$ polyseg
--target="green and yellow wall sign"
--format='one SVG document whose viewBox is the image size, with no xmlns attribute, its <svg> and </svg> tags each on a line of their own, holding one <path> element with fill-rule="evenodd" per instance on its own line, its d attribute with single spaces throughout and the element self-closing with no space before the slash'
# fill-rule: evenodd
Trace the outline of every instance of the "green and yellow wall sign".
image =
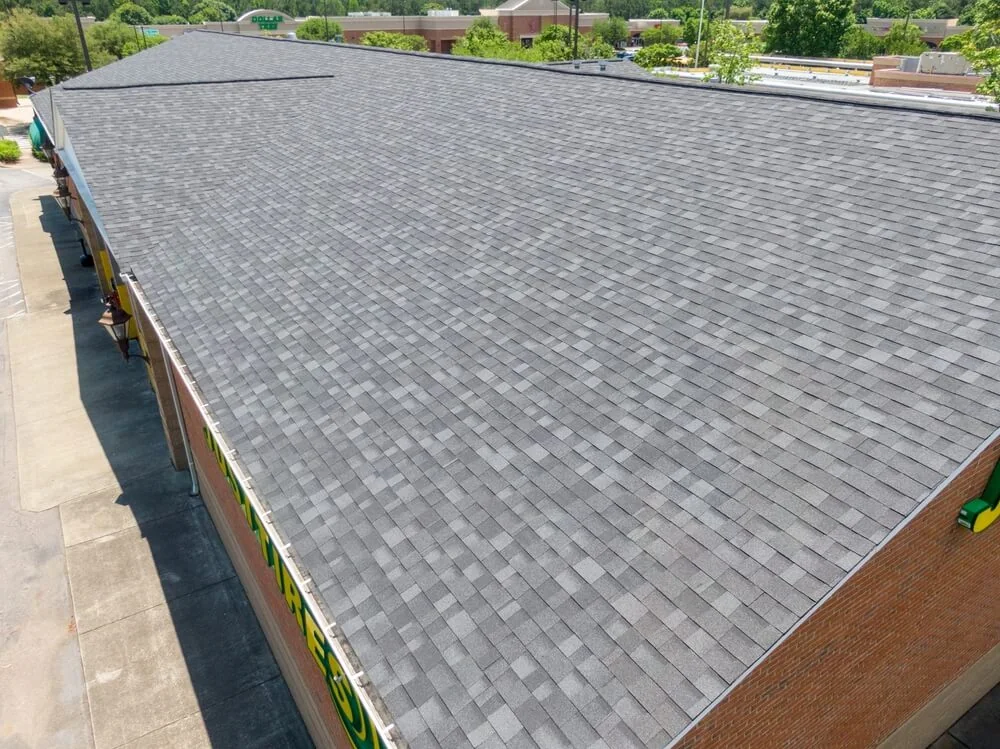
<svg viewBox="0 0 1000 749">
<path fill-rule="evenodd" d="M 974 532 L 982 532 L 1000 517 L 1000 460 L 998 460 L 981 496 L 967 502 L 962 506 L 957 520 L 958 524 Z"/>
<path fill-rule="evenodd" d="M 332 700 L 355 749 L 380 749 L 383 745 L 370 716 L 360 700 L 354 685 L 344 672 L 341 664 L 335 655 L 325 634 L 320 628 L 308 605 L 303 599 L 299 588 L 232 470 L 218 443 L 207 427 L 203 429 L 206 442 L 215 457 L 235 499 L 241 507 L 249 527 L 256 535 L 262 556 L 273 570 L 276 583 L 283 595 L 289 610 L 294 617 L 307 646 L 323 676 Z"/>
<path fill-rule="evenodd" d="M 251 16 L 251 22 L 258 25 L 260 30 L 276 30 L 279 24 L 283 22 L 284 18 L 278 15 L 270 16 L 260 15 L 260 16 Z"/>
</svg>

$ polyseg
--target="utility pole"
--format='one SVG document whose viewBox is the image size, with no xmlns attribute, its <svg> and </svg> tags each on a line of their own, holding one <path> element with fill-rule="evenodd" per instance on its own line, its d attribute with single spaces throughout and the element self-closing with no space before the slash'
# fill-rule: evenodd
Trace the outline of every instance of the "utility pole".
<svg viewBox="0 0 1000 749">
<path fill-rule="evenodd" d="M 323 0 L 323 6 L 324 28 L 324 42 L 329 41 L 330 37 L 329 31 L 328 20 L 327 0 Z"/>
<path fill-rule="evenodd" d="M 77 4 L 77 0 L 59 0 L 60 4 L 64 5 L 68 3 L 70 5 L 74 15 L 81 43 L 85 66 L 88 72 L 92 70 L 91 62 L 80 15 L 79 9 Z M 82 0 L 84 5 L 88 5 L 90 0 Z"/>
<path fill-rule="evenodd" d="M 570 8 L 573 38 L 573 58 L 574 60 L 578 59 L 578 48 L 579 26 L 580 4 L 581 0 L 573 0 Z"/>
</svg>

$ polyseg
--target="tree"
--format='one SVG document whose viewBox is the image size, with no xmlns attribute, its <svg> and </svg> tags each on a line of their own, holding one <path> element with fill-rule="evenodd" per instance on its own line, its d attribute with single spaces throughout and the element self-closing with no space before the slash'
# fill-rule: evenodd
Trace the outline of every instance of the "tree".
<svg viewBox="0 0 1000 749">
<path fill-rule="evenodd" d="M 463 56 L 499 59 L 533 61 L 537 58 L 537 53 L 523 47 L 519 44 L 512 43 L 490 18 L 478 18 L 471 24 L 465 35 L 452 46 L 452 54 Z"/>
<path fill-rule="evenodd" d="M 109 18 L 111 19 L 131 26 L 136 25 L 147 25 L 151 24 L 152 16 L 146 9 L 134 3 L 127 2 L 118 6 Z"/>
<path fill-rule="evenodd" d="M 606 9 L 610 16 L 624 19 L 648 17 L 648 13 L 650 9 L 650 0 L 606 0 Z"/>
<path fill-rule="evenodd" d="M 768 16 L 768 22 L 764 35 L 767 51 L 812 57 L 832 57 L 841 49 L 841 40 L 854 21 L 853 0 L 773 0 Z"/>
<path fill-rule="evenodd" d="M 972 15 L 976 24 L 983 24 L 992 21 L 1000 21 L 1000 0 L 977 0 L 972 10 Z"/>
<path fill-rule="evenodd" d="M 47 82 L 51 79 L 59 82 L 86 71 L 77 30 L 72 16 L 63 15 L 46 20 L 26 10 L 16 8 L 0 26 L 0 53 L 3 77 L 10 80 L 25 76 L 33 76 L 40 82 Z M 95 68 L 114 59 L 102 50 L 95 49 L 90 52 L 92 63 Z"/>
<path fill-rule="evenodd" d="M 424 52 L 428 51 L 427 40 L 423 36 L 381 31 L 373 31 L 363 35 L 360 40 L 362 45 L 386 48 Z"/>
<path fill-rule="evenodd" d="M 123 49 L 124 56 L 131 55 L 153 46 L 155 46 L 169 41 L 168 37 L 160 35 L 150 37 L 148 36 L 138 39 L 133 39 L 126 43 Z"/>
<path fill-rule="evenodd" d="M 427 15 L 428 11 L 435 10 L 444 10 L 445 6 L 437 2 L 425 2 L 421 8 L 421 15 Z"/>
<path fill-rule="evenodd" d="M 574 59 L 574 33 L 570 27 L 557 24 L 553 24 L 546 27 L 539 36 L 535 38 L 530 57 L 542 62 L 566 61 Z M 609 44 L 593 35 L 579 35 L 576 46 L 576 59 L 590 59 L 609 58 L 614 56 L 614 48 Z"/>
<path fill-rule="evenodd" d="M 648 12 L 647 17 L 651 19 L 668 19 L 671 17 L 668 11 L 663 7 L 659 7 L 653 9 Z"/>
<path fill-rule="evenodd" d="M 991 19 L 986 15 L 993 11 L 988 8 L 982 12 L 983 21 L 966 35 L 967 41 L 961 51 L 975 71 L 986 73 L 986 77 L 977 89 L 981 93 L 991 97 L 995 103 L 1000 104 L 1000 5 L 996 11 L 996 17 Z"/>
<path fill-rule="evenodd" d="M 720 20 L 713 23 L 711 36 L 712 44 L 709 60 L 715 71 L 707 76 L 706 80 L 716 79 L 720 82 L 735 85 L 745 85 L 761 78 L 752 72 L 754 62 L 750 55 L 758 50 L 758 43 L 749 29 L 739 29 L 731 21 Z"/>
<path fill-rule="evenodd" d="M 873 0 L 870 17 L 879 18 L 906 18 L 909 14 L 909 8 L 907 0 Z"/>
<path fill-rule="evenodd" d="M 753 14 L 754 9 L 752 5 L 734 5 L 729 7 L 729 11 L 726 17 L 731 20 L 749 20 Z"/>
<path fill-rule="evenodd" d="M 845 58 L 866 60 L 883 53 L 884 45 L 882 40 L 866 30 L 863 26 L 855 26 L 850 27 L 842 38 L 840 56 Z"/>
<path fill-rule="evenodd" d="M 666 44 L 654 44 L 656 45 L 645 46 L 637 51 L 633 61 L 642 67 L 648 69 L 675 65 L 679 63 L 681 56 L 681 52 L 679 48 L 675 46 Z"/>
<path fill-rule="evenodd" d="M 340 24 L 334 21 L 328 19 L 312 17 L 303 22 L 295 29 L 296 38 L 305 40 L 328 41 L 333 39 L 337 36 L 342 34 L 342 28 Z"/>
<path fill-rule="evenodd" d="M 919 55 L 928 49 L 928 45 L 921 40 L 921 33 L 919 27 L 910 23 L 897 21 L 893 23 L 889 31 L 882 39 L 885 53 L 889 55 L 902 55 L 906 56 Z"/>
<path fill-rule="evenodd" d="M 229 21 L 234 21 L 236 17 L 236 11 L 230 6 L 217 0 L 203 0 L 192 7 L 188 20 L 192 23 Z"/>
<path fill-rule="evenodd" d="M 135 40 L 136 32 L 133 28 L 117 20 L 110 20 L 105 22 L 97 23 L 87 29 L 88 45 L 91 51 L 98 49 L 102 50 L 110 56 L 120 60 L 127 55 L 124 50 L 127 44 Z"/>
<path fill-rule="evenodd" d="M 179 25 L 188 24 L 188 20 L 184 16 L 176 15 L 161 15 L 153 18 L 153 25 Z"/>
<path fill-rule="evenodd" d="M 674 45 L 683 37 L 683 31 L 681 27 L 671 25 L 663 24 L 660 26 L 647 29 L 641 32 L 640 36 L 643 46 L 661 44 Z"/>
<path fill-rule="evenodd" d="M 606 21 L 598 22 L 594 24 L 592 31 L 593 35 L 613 47 L 624 46 L 630 38 L 630 29 L 627 21 L 621 18 L 610 18 Z"/>
</svg>

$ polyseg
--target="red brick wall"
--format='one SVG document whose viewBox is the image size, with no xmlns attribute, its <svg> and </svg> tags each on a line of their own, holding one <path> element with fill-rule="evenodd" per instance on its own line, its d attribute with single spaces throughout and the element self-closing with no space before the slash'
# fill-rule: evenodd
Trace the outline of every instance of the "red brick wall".
<svg viewBox="0 0 1000 749">
<path fill-rule="evenodd" d="M 258 542 L 204 438 L 203 432 L 204 422 L 182 379 L 174 369 L 174 374 L 189 442 L 198 471 L 201 494 L 245 588 L 277 661 L 315 743 L 320 747 L 352 748 L 322 675 L 316 664 L 275 580 L 274 571 L 265 562 Z"/>
<path fill-rule="evenodd" d="M 1000 526 L 975 534 L 955 524 L 961 504 L 980 493 L 1000 454 L 1000 439 L 969 465 L 950 485 L 740 684 L 678 744 L 686 749 L 729 747 L 772 749 L 780 747 L 865 747 L 877 744 L 1000 641 L 1000 588 L 994 576 L 1000 554 Z"/>
</svg>

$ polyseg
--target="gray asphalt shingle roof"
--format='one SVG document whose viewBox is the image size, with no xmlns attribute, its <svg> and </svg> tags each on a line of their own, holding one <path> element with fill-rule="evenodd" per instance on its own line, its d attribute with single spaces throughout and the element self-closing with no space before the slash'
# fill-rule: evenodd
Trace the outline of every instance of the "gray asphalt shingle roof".
<svg viewBox="0 0 1000 749">
<path fill-rule="evenodd" d="M 676 735 L 801 617 L 1000 424 L 998 265 L 1000 122 L 981 119 L 357 49 L 194 33 L 69 83 L 55 98 L 119 261 L 137 275 L 228 437 L 412 745 L 660 746 Z M 111 89 L 92 87 L 289 75 L 293 71 L 327 78 Z"/>
</svg>

